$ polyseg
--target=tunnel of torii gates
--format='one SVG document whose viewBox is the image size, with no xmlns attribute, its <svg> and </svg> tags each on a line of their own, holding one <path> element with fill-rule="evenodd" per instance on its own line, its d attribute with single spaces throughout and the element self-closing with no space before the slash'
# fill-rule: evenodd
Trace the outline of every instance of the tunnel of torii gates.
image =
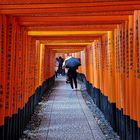
<svg viewBox="0 0 140 140">
<path fill-rule="evenodd" d="M 20 137 L 25 126 L 33 112 L 34 107 L 39 101 L 44 92 L 49 89 L 54 82 L 54 73 L 55 58 L 58 56 L 66 57 L 66 53 L 71 53 L 75 57 L 81 58 L 81 65 L 78 70 L 78 72 L 84 74 L 86 77 L 86 85 L 89 93 L 101 110 L 114 129 L 120 135 L 122 139 L 140 139 L 140 10 L 140 0 L 84 0 L 47 0 L 21 0 L 23 1 L 15 0 L 0 0 L 0 139 L 14 139 Z"/>
</svg>

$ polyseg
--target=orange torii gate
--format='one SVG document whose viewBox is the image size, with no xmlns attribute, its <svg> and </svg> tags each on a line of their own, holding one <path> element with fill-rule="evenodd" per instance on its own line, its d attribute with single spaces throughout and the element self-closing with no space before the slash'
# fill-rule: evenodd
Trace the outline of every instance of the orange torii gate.
<svg viewBox="0 0 140 140">
<path fill-rule="evenodd" d="M 140 57 L 139 34 L 140 0 L 127 0 L 123 1 L 119 0 L 111 0 L 107 1 L 103 0 L 80 0 L 53 0 L 49 1 L 31 0 L 24 0 L 20 1 L 16 0 L 12 1 L 9 0 L 5 1 L 0 1 L 0 136 L 4 139 L 18 139 L 22 132 L 24 124 L 26 123 L 33 111 L 32 111 L 43 93 L 48 90 L 54 81 L 54 63 L 53 63 L 56 53 L 63 53 L 72 52 L 74 56 L 81 57 L 82 66 L 78 71 L 85 74 L 88 81 L 87 84 L 91 89 L 90 93 L 94 98 L 97 104 L 101 109 L 113 127 L 123 139 L 140 139 L 140 101 L 139 103 L 140 95 Z M 25 118 L 21 116 L 26 116 Z"/>
</svg>

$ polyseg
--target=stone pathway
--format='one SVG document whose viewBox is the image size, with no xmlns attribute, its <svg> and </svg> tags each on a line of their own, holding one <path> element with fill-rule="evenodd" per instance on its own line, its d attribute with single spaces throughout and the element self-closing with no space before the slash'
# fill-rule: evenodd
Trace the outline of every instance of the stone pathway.
<svg viewBox="0 0 140 140">
<path fill-rule="evenodd" d="M 104 140 L 106 139 L 95 120 L 91 112 L 85 102 L 81 94 L 80 87 L 80 85 L 78 85 L 78 90 L 72 90 L 70 86 L 70 85 L 65 83 L 65 77 L 58 77 L 56 81 L 56 83 L 50 95 L 49 100 L 44 103 L 45 107 L 43 111 L 41 116 L 43 116 L 42 119 L 40 126 L 34 132 L 34 137 L 31 138 L 34 140 Z"/>
<path fill-rule="evenodd" d="M 45 97 L 43 97 L 44 99 L 39 103 L 38 108 L 36 112 L 38 112 L 35 116 L 41 121 L 37 122 L 34 122 L 34 120 L 31 120 L 32 124 L 29 123 L 28 127 L 27 127 L 21 140 L 26 140 L 30 139 L 35 140 L 104 140 L 106 139 L 95 120 L 91 111 L 90 111 L 83 98 L 80 89 L 80 85 L 78 85 L 78 87 L 77 91 L 71 89 L 70 85 L 65 83 L 65 77 L 57 77 L 55 85 L 50 94 L 49 99 Z M 35 123 L 39 123 L 40 125 L 36 127 L 34 125 Z M 31 128 L 29 127 L 33 128 L 35 129 L 29 129 Z M 31 126 L 33 125 L 34 127 Z"/>
</svg>

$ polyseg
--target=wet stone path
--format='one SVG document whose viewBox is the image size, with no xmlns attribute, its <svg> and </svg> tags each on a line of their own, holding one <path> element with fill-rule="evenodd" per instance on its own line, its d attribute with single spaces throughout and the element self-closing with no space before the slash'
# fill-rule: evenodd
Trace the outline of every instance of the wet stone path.
<svg viewBox="0 0 140 140">
<path fill-rule="evenodd" d="M 50 94 L 49 98 L 45 100 L 38 105 L 40 105 L 42 109 L 38 111 L 38 115 L 41 121 L 40 122 L 39 126 L 30 132 L 30 131 L 25 129 L 24 134 L 28 135 L 28 140 L 29 139 L 38 140 L 104 140 L 106 139 L 98 125 L 95 120 L 91 112 L 85 102 L 81 94 L 80 87 L 80 85 L 78 85 L 78 90 L 72 90 L 70 86 L 70 85 L 65 83 L 65 77 L 58 77 L 58 79 L 56 79 L 56 81 L 55 85 Z"/>
</svg>

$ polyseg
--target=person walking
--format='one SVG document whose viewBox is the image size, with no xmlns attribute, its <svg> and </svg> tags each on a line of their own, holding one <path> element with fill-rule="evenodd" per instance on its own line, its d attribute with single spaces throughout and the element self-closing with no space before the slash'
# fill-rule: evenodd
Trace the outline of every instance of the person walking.
<svg viewBox="0 0 140 140">
<path fill-rule="evenodd" d="M 77 73 L 76 69 L 78 68 L 69 68 L 68 71 L 68 73 L 67 73 L 70 83 L 72 90 L 74 88 L 73 83 L 74 81 L 75 89 L 77 89 Z"/>
<path fill-rule="evenodd" d="M 79 68 L 77 67 L 81 65 L 80 59 L 78 58 L 73 57 L 70 55 L 69 54 L 67 59 L 65 59 L 64 63 L 63 61 L 63 66 L 66 68 L 68 68 L 68 73 L 67 74 L 72 90 L 74 88 L 73 83 L 74 81 L 75 89 L 77 89 L 77 71 L 75 71 Z"/>
<path fill-rule="evenodd" d="M 68 73 L 68 69 L 70 69 L 65 67 L 65 63 L 68 59 L 72 58 L 72 55 L 71 54 L 67 54 L 67 57 L 64 61 L 62 67 L 65 71 L 66 75 L 66 83 L 67 83 L 71 82 L 69 80 Z"/>
<path fill-rule="evenodd" d="M 57 79 L 58 67 L 59 65 L 58 58 L 56 58 L 55 63 L 55 76 Z"/>
<path fill-rule="evenodd" d="M 61 76 L 62 74 L 62 67 L 64 60 L 61 56 L 60 56 L 58 60 L 59 63 L 58 68 L 58 72 Z"/>
</svg>

